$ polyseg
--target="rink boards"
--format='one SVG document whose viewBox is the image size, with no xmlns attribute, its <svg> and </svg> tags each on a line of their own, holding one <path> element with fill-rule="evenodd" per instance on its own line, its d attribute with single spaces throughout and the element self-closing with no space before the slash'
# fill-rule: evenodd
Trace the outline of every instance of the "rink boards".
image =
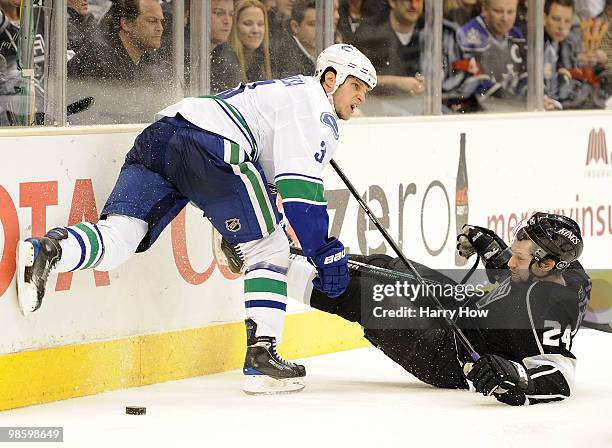
<svg viewBox="0 0 612 448">
<path fill-rule="evenodd" d="M 125 154 L 142 126 L 0 130 L 0 145 L 5 156 L 0 178 L 0 328 L 0 355 L 0 409 L 236 368 L 241 366 L 244 347 L 242 283 L 216 262 L 211 251 L 211 229 L 191 205 L 167 228 L 153 248 L 110 273 L 87 271 L 51 276 L 43 309 L 26 320 L 18 313 L 14 285 L 14 252 L 17 239 L 40 234 L 53 226 L 95 219 L 113 185 Z M 335 158 L 409 257 L 439 269 L 453 267 L 456 226 L 456 200 L 465 198 L 464 187 L 456 188 L 461 133 L 465 135 L 470 223 L 489 226 L 506 239 L 520 219 L 536 209 L 563 213 L 577 219 L 585 235 L 584 265 L 596 271 L 589 319 L 601 323 L 612 322 L 610 263 L 612 248 L 612 146 L 605 141 L 612 138 L 612 114 L 603 112 L 572 113 L 393 119 L 359 119 L 342 126 L 340 148 Z M 283 351 L 290 358 L 365 345 L 358 328 L 296 305 L 290 305 Z M 330 168 L 325 176 L 332 231 L 355 253 L 391 252 Z"/>
</svg>

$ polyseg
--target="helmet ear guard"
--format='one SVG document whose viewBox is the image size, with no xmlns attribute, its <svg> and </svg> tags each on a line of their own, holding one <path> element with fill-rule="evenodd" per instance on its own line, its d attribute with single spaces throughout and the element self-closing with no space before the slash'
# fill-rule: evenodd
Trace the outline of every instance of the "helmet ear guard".
<svg viewBox="0 0 612 448">
<path fill-rule="evenodd" d="M 367 85 L 370 91 L 377 85 L 377 78 L 376 71 L 368 58 L 360 51 L 352 45 L 344 44 L 335 44 L 328 47 L 319 54 L 316 65 L 315 76 L 320 80 L 330 67 L 336 72 L 336 80 L 333 90 L 328 94 L 333 94 L 341 84 L 342 85 L 348 76 L 353 76 L 361 80 Z"/>
</svg>

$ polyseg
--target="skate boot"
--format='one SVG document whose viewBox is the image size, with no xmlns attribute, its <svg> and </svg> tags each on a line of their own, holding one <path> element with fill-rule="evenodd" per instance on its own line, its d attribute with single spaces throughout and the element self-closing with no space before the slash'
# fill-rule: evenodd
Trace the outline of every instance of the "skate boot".
<svg viewBox="0 0 612 448">
<path fill-rule="evenodd" d="M 46 236 L 38 238 L 31 238 L 18 242 L 17 251 L 17 292 L 20 309 L 23 315 L 26 316 L 40 308 L 45 292 L 45 288 L 49 273 L 55 266 L 61 257 L 62 252 L 59 240 L 67 238 L 68 234 L 65 228 L 55 228 L 48 232 Z"/>
<path fill-rule="evenodd" d="M 305 370 L 304 366 L 286 361 L 277 354 L 276 347 L 276 338 L 268 336 L 255 337 L 257 325 L 253 320 L 247 318 L 245 322 L 247 329 L 247 350 L 243 372 L 246 376 L 243 389 L 245 393 L 252 395 L 287 393 L 298 392 L 305 387 L 304 379 L 305 375 Z"/>
<path fill-rule="evenodd" d="M 213 227 L 213 253 L 216 261 L 220 264 L 228 267 L 232 273 L 237 274 L 243 273 L 245 260 L 239 245 L 231 243 L 224 239 L 220 233 L 215 229 Z"/>
</svg>

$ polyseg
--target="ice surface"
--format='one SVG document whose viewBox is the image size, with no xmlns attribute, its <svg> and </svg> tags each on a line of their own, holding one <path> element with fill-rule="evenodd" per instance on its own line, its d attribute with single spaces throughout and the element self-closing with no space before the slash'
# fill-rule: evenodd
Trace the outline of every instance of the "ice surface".
<svg viewBox="0 0 612 448">
<path fill-rule="evenodd" d="M 237 371 L 125 390 L 8 411 L 0 412 L 0 426 L 63 426 L 65 443 L 61 444 L 46 443 L 41 446 L 108 447 L 209 447 L 230 446 L 353 447 L 384 448 L 393 446 L 410 447 L 590 447 L 612 447 L 612 335 L 584 329 L 576 336 L 574 350 L 578 358 L 577 384 L 574 397 L 563 402 L 515 408 L 500 404 L 495 399 L 468 392 L 436 389 L 419 382 L 375 349 L 368 348 L 304 359 L 308 374 L 307 388 L 301 393 L 281 396 L 247 396 L 241 391 L 242 373 Z M 124 415 L 126 405 L 147 406 L 147 416 Z M 20 447 L 42 445 L 19 443 Z"/>
</svg>

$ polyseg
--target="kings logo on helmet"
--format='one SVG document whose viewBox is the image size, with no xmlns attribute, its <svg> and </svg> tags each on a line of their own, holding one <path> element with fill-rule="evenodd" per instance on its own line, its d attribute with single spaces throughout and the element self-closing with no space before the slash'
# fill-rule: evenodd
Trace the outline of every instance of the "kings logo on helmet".
<svg viewBox="0 0 612 448">
<path fill-rule="evenodd" d="M 576 235 L 569 230 L 564 228 L 562 228 L 557 231 L 557 233 L 567 238 L 574 244 L 578 244 L 580 240 L 579 239 Z"/>
</svg>

